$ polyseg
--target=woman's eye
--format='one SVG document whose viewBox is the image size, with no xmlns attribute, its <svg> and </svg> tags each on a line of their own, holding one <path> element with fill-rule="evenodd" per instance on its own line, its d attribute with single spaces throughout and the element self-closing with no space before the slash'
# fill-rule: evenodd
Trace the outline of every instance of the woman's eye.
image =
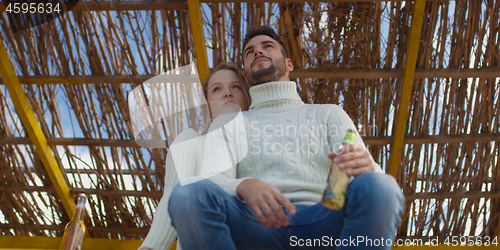
<svg viewBox="0 0 500 250">
<path fill-rule="evenodd" d="M 213 92 L 215 92 L 221 89 L 219 87 L 215 87 L 214 89 L 213 87 Z"/>
<path fill-rule="evenodd" d="M 233 86 L 233 88 L 241 89 L 242 88 L 238 85 L 234 85 L 236 86 Z"/>
</svg>

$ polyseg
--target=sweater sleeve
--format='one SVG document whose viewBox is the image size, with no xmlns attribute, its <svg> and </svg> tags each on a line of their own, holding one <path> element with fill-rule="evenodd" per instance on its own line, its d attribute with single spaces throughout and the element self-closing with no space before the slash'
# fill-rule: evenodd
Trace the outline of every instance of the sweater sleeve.
<svg viewBox="0 0 500 250">
<path fill-rule="evenodd" d="M 196 160 L 198 155 L 192 155 L 199 153 L 200 147 L 198 138 L 200 135 L 192 129 L 181 132 L 169 149 L 169 153 L 167 154 L 165 174 L 165 182 L 164 193 L 157 208 L 150 231 L 140 247 L 148 247 L 154 250 L 168 250 L 171 246 L 177 237 L 177 233 L 171 224 L 171 219 L 168 213 L 168 204 L 172 191 L 179 182 L 179 174 L 176 168 L 176 163 L 183 166 L 182 167 L 181 177 L 192 176 L 195 174 L 197 166 L 196 165 Z"/>
<path fill-rule="evenodd" d="M 355 138 L 355 144 L 362 147 L 366 148 L 366 146 L 361 138 L 357 129 L 353 122 L 346 112 L 341 108 L 337 105 L 329 105 L 330 107 L 328 117 L 328 138 L 331 151 L 338 151 L 342 145 L 343 141 L 348 129 L 352 129 L 356 131 Z M 379 164 L 375 164 L 377 165 L 375 171 L 383 173 L 383 172 Z"/>
<path fill-rule="evenodd" d="M 236 168 L 232 168 L 222 173 L 209 178 L 209 179 L 220 187 L 230 195 L 238 197 L 237 196 L 236 191 L 238 186 L 242 182 L 247 179 L 250 179 L 251 177 L 240 178 L 236 178 Z"/>
<path fill-rule="evenodd" d="M 241 182 L 250 178 L 236 178 L 237 174 L 237 164 L 245 157 L 248 152 L 248 146 L 244 118 L 240 112 L 218 116 L 213 122 L 206 136 L 205 141 L 203 158 L 201 176 L 207 178 L 219 186 L 230 195 L 236 196 L 236 189 Z"/>
<path fill-rule="evenodd" d="M 166 167 L 165 182 L 164 193 L 158 206 L 155 214 L 151 228 L 147 236 L 140 247 L 146 247 L 150 248 L 154 250 L 168 250 L 171 246 L 177 237 L 177 233 L 171 224 L 171 220 L 168 211 L 168 202 L 173 189 L 179 181 L 175 169 L 174 162 L 170 152 L 167 155 Z"/>
</svg>

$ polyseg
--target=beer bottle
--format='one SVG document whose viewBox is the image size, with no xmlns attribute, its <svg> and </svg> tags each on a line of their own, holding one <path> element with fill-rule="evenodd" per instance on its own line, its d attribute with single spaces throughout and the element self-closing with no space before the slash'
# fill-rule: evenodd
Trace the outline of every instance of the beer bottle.
<svg viewBox="0 0 500 250">
<path fill-rule="evenodd" d="M 322 199 L 322 203 L 325 207 L 333 210 L 337 210 L 341 209 L 344 205 L 345 200 L 345 196 L 348 186 L 350 182 L 350 178 L 347 174 L 345 170 L 339 169 L 337 164 L 332 162 L 332 165 L 327 179 L 327 183 Z M 354 144 L 355 136 L 356 131 L 352 129 L 348 129 L 344 139 L 343 144 Z"/>
<path fill-rule="evenodd" d="M 78 199 L 76 209 L 72 219 L 66 226 L 60 248 L 60 250 L 80 250 L 86 229 L 84 222 L 84 218 L 86 210 L 85 206 L 87 199 L 85 196 L 80 196 Z"/>
</svg>

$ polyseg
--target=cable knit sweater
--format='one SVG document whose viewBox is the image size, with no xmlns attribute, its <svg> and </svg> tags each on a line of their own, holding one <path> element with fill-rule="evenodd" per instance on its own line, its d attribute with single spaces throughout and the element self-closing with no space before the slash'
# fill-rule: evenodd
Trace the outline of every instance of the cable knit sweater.
<svg viewBox="0 0 500 250">
<path fill-rule="evenodd" d="M 165 180 L 164 194 L 157 208 L 151 228 L 147 236 L 140 247 L 148 247 L 154 250 L 162 250 L 169 249 L 177 237 L 177 233 L 171 224 L 171 219 L 168 213 L 168 202 L 172 192 L 175 187 L 179 182 L 179 175 L 182 180 L 181 184 L 185 185 L 200 179 L 202 162 L 204 152 L 203 148 L 206 135 L 201 135 L 192 129 L 188 129 L 179 134 L 170 148 L 170 152 L 167 154 Z M 238 184 L 247 178 L 236 179 L 236 168 L 227 168 L 227 171 L 222 171 L 212 176 L 204 176 L 208 179 L 219 184 L 220 187 L 231 195 L 236 195 L 235 191 Z M 215 130 L 207 134 L 209 137 L 217 134 Z M 181 250 L 179 242 L 176 249 Z"/>
<path fill-rule="evenodd" d="M 345 112 L 339 106 L 330 104 L 319 105 L 315 104 L 304 104 L 298 94 L 295 82 L 288 81 L 284 82 L 270 82 L 250 88 L 252 103 L 250 110 L 239 115 L 230 114 L 218 116 L 212 124 L 206 139 L 191 129 L 180 134 L 176 140 L 189 141 L 176 151 L 183 152 L 192 166 L 201 166 L 209 172 L 214 169 L 229 169 L 222 173 L 209 178 L 231 195 L 236 195 L 236 189 L 241 182 L 249 178 L 256 178 L 277 188 L 296 205 L 313 205 L 320 202 L 331 162 L 327 155 L 328 151 L 335 151 L 339 149 L 348 128 L 355 128 L 354 124 Z M 167 158 L 164 195 L 159 205 L 150 231 L 141 247 L 149 247 L 155 250 L 169 248 L 177 235 L 171 224 L 167 210 L 168 200 L 173 188 L 179 181 L 175 171 L 173 158 L 169 152 Z M 354 141 L 357 145 L 365 146 L 357 133 Z M 194 174 L 202 172 L 199 168 L 193 167 Z M 223 133 L 214 133 L 219 128 L 224 128 Z M 241 115 L 244 123 L 241 127 Z M 379 166 L 377 171 L 382 172 Z M 196 140 L 189 140 L 196 137 Z"/>
<path fill-rule="evenodd" d="M 169 249 L 177 237 L 177 233 L 171 225 L 171 220 L 168 211 L 168 202 L 171 194 L 175 186 L 179 183 L 179 179 L 177 173 L 174 162 L 174 158 L 171 150 L 167 155 L 166 166 L 164 194 L 157 208 L 151 228 L 141 247 L 147 247 L 156 250 L 164 250 Z M 175 156 L 182 157 L 188 162 L 183 162 L 185 165 L 186 174 L 196 175 L 197 170 L 197 166 L 200 166 L 200 159 L 199 154 L 192 154 L 192 152 L 202 152 L 201 148 L 204 140 L 204 136 L 200 136 L 196 131 L 190 129 L 184 131 L 178 135 L 171 147 L 171 149 L 175 147 L 176 154 L 184 154 Z M 178 244 L 176 249 L 180 249 Z"/>
<path fill-rule="evenodd" d="M 322 196 L 331 164 L 331 160 L 327 156 L 327 152 L 339 150 L 347 130 L 351 128 L 357 131 L 352 121 L 341 107 L 331 104 L 304 104 L 298 94 L 295 82 L 287 81 L 271 82 L 255 86 L 250 89 L 252 104 L 248 112 L 242 112 L 245 126 L 234 126 L 234 115 L 223 115 L 214 120 L 211 126 L 211 130 L 224 127 L 225 135 L 219 139 L 227 143 L 229 150 L 229 158 L 234 158 L 237 163 L 237 180 L 224 180 L 224 184 L 231 194 L 235 194 L 237 186 L 245 178 L 254 178 L 274 186 L 279 190 L 295 205 L 313 205 L 321 201 Z M 203 168 L 213 168 L 220 167 L 221 152 L 213 145 L 218 143 L 215 138 L 207 138 L 205 142 Z M 366 147 L 357 132 L 355 139 L 355 144 Z M 242 148 L 247 148 L 248 152 L 237 152 Z M 379 166 L 377 171 L 382 172 Z M 248 145 L 243 147 L 242 143 Z"/>
</svg>

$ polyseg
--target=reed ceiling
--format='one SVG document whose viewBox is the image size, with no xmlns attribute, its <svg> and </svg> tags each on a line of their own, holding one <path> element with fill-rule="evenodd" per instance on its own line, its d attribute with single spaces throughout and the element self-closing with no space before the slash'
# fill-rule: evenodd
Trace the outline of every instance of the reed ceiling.
<svg viewBox="0 0 500 250">
<path fill-rule="evenodd" d="M 5 12 L 0 12 L 0 35 L 32 108 L 73 196 L 86 193 L 90 201 L 88 226 L 91 236 L 97 238 L 142 239 L 147 233 L 164 185 L 164 163 L 167 149 L 140 148 L 134 142 L 129 113 L 128 96 L 131 90 L 150 77 L 196 61 L 187 4 L 182 1 L 117 2 L 114 7 L 91 1 L 82 3 L 60 19 L 22 31 L 13 33 L 13 24 Z M 398 238 L 420 238 L 432 235 L 493 235 L 500 221 L 500 97 L 500 0 L 466 1 L 426 1 L 405 134 L 406 138 L 397 179 L 407 197 L 403 222 L 398 232 Z M 359 1 L 275 3 L 254 2 L 209 2 L 202 2 L 202 15 L 210 68 L 222 61 L 231 61 L 242 67 L 241 44 L 248 27 L 272 25 L 283 38 L 296 70 L 292 78 L 297 81 L 300 95 L 306 103 L 335 103 L 343 107 L 358 126 L 376 161 L 387 170 L 396 114 L 399 107 L 403 85 L 402 77 L 412 14 L 411 1 Z M 32 236 L 61 236 L 69 218 L 37 153 L 18 117 L 9 93 L 2 83 L 0 87 L 0 227 L 1 235 Z"/>
</svg>

